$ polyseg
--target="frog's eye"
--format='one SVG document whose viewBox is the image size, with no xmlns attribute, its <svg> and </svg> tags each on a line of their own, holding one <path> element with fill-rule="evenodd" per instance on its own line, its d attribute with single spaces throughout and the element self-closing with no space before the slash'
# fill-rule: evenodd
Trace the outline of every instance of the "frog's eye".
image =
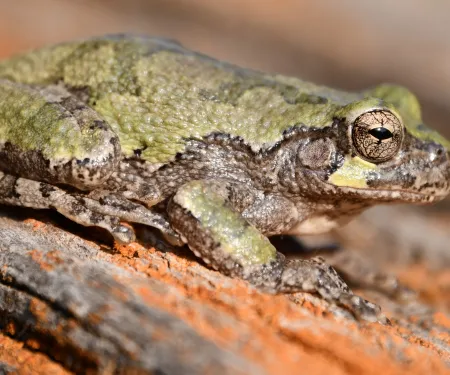
<svg viewBox="0 0 450 375">
<path fill-rule="evenodd" d="M 399 118 L 389 111 L 384 109 L 379 109 L 366 112 L 357 117 L 352 126 L 352 139 L 354 147 L 360 156 L 369 161 L 375 163 L 379 163 L 390 159 L 398 153 L 403 139 L 403 127 Z"/>
</svg>

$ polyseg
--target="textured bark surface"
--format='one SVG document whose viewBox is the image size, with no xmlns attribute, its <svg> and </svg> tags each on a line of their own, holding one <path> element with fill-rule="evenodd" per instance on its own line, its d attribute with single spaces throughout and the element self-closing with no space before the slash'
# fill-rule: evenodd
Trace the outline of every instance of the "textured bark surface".
<svg viewBox="0 0 450 375">
<path fill-rule="evenodd" d="M 405 282 L 419 292 L 418 300 L 402 304 L 373 292 L 364 295 L 381 304 L 392 321 L 392 326 L 357 322 L 345 311 L 333 306 L 310 294 L 280 295 L 274 296 L 261 293 L 241 281 L 228 278 L 203 266 L 184 249 L 171 251 L 144 227 L 139 230 L 139 242 L 126 246 L 108 246 L 108 236 L 101 231 L 89 230 L 73 225 L 57 215 L 1 207 L 0 214 L 0 324 L 3 334 L 0 338 L 0 372 L 7 373 L 63 374 L 68 373 L 107 373 L 122 372 L 177 374 L 295 374 L 300 372 L 311 374 L 422 374 L 426 373 L 443 374 L 450 372 L 450 318 L 446 313 L 450 307 L 449 289 L 448 252 L 442 252 L 440 268 L 424 262 L 411 265 L 410 256 L 404 255 L 396 269 Z M 381 211 L 370 215 L 370 220 L 385 216 L 386 212 Z M 387 263 L 380 249 L 379 264 Z M 364 218 L 354 224 L 366 226 Z M 438 256 L 432 250 L 430 260 Z M 350 237 L 341 232 L 343 239 Z"/>
</svg>

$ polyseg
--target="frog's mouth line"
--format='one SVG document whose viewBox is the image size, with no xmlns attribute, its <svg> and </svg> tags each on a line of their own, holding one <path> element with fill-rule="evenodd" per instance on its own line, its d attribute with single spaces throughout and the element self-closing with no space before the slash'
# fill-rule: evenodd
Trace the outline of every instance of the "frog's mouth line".
<svg viewBox="0 0 450 375">
<path fill-rule="evenodd" d="M 449 192 L 442 194 L 426 194 L 400 189 L 394 189 L 390 190 L 386 189 L 366 188 L 359 188 L 343 186 L 338 187 L 341 193 L 349 196 L 356 195 L 364 200 L 388 203 L 388 202 L 421 203 L 433 203 L 445 199 L 449 194 Z M 335 188 L 337 186 L 329 183 L 328 183 L 326 184 Z"/>
</svg>

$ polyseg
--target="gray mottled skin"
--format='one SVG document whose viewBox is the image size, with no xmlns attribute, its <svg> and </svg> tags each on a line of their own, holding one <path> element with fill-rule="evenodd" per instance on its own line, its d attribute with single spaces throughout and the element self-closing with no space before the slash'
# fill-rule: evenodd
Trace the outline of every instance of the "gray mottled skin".
<svg viewBox="0 0 450 375">
<path fill-rule="evenodd" d="M 264 74 L 232 66 L 190 51 L 173 42 L 152 38 L 129 36 L 118 36 L 62 44 L 17 57 L 0 64 L 0 203 L 44 209 L 52 208 L 81 225 L 104 227 L 118 240 L 125 243 L 134 240 L 134 231 L 120 220 L 157 227 L 173 244 L 187 243 L 197 256 L 227 275 L 240 277 L 269 292 L 315 291 L 326 299 L 347 307 L 357 316 L 370 320 L 382 319 L 378 307 L 354 295 L 334 270 L 320 259 L 288 261 L 270 244 L 266 236 L 285 233 L 310 234 L 327 231 L 346 221 L 366 208 L 381 203 L 401 202 L 426 203 L 445 198 L 450 188 L 449 142 L 423 125 L 417 100 L 408 90 L 396 86 L 382 85 L 362 93 L 347 93 L 307 83 L 294 78 Z"/>
</svg>

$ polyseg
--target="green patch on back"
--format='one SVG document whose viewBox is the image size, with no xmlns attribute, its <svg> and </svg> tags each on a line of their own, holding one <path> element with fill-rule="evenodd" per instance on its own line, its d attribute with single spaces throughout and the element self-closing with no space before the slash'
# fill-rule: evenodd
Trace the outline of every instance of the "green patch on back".
<svg viewBox="0 0 450 375">
<path fill-rule="evenodd" d="M 112 126 L 120 138 L 123 152 L 127 155 L 132 155 L 134 149 L 144 149 L 141 156 L 150 162 L 165 162 L 173 159 L 176 153 L 184 151 L 186 139 L 200 139 L 213 132 L 219 132 L 243 138 L 254 151 L 268 147 L 282 139 L 283 131 L 295 125 L 321 127 L 331 124 L 337 104 L 331 103 L 317 104 L 317 101 L 295 100 L 291 104 L 285 99 L 286 88 L 268 81 L 261 76 L 251 76 L 239 75 L 231 69 L 225 69 L 207 60 L 200 59 L 196 56 L 163 51 L 151 55 L 138 61 L 134 67 L 135 82 L 140 86 L 139 95 L 113 92 L 98 96 L 101 98 L 95 101 L 95 107 Z"/>
<path fill-rule="evenodd" d="M 0 77 L 23 83 L 44 85 L 63 82 L 67 89 L 85 93 L 88 97 L 88 102 L 111 126 L 120 139 L 122 150 L 126 156 L 132 156 L 135 150 L 141 150 L 141 157 L 153 163 L 163 163 L 173 160 L 176 154 L 185 151 L 187 139 L 201 139 L 211 133 L 218 132 L 242 138 L 255 152 L 269 147 L 282 139 L 284 131 L 297 125 L 319 128 L 330 126 L 336 116 L 346 117 L 351 109 L 360 110 L 371 103 L 381 99 L 393 107 L 401 116 L 409 132 L 417 138 L 436 141 L 450 149 L 450 143 L 437 133 L 422 126 L 418 101 L 408 90 L 394 86 L 383 85 L 364 93 L 350 93 L 303 81 L 296 78 L 260 73 L 215 60 L 188 50 L 175 43 L 155 38 L 120 36 L 67 43 L 43 49 L 0 63 Z M 31 126 L 27 131 L 42 131 Z M 350 103 L 359 102 L 354 109 Z M 366 96 L 378 98 L 362 100 Z"/>
<path fill-rule="evenodd" d="M 88 125 L 99 119 L 93 111 L 86 112 L 82 118 L 77 120 L 73 117 L 63 108 L 56 103 L 50 103 L 37 91 L 24 86 L 7 81 L 0 82 L 0 143 L 9 142 L 25 151 L 32 150 L 41 152 L 48 160 L 77 158 L 83 160 L 101 141 L 101 130 L 96 127 L 92 128 Z"/>
<path fill-rule="evenodd" d="M 47 47 L 11 58 L 0 62 L 0 78 L 5 78 L 17 82 L 28 84 L 40 84 L 53 83 L 59 78 L 63 77 L 63 66 L 62 62 L 66 60 L 79 46 L 74 43 L 67 43 L 54 47 Z"/>
</svg>

